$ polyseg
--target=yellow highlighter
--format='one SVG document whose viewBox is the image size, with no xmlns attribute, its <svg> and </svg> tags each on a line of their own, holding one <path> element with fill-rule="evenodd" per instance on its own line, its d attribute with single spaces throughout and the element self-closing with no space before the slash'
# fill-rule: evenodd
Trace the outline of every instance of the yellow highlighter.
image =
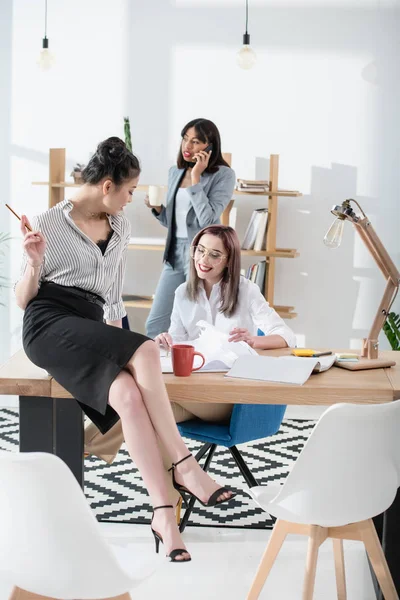
<svg viewBox="0 0 400 600">
<path fill-rule="evenodd" d="M 295 356 L 302 357 L 318 357 L 332 354 L 332 351 L 325 351 L 321 352 L 316 350 L 303 348 L 296 348 L 292 350 L 292 354 Z"/>
</svg>

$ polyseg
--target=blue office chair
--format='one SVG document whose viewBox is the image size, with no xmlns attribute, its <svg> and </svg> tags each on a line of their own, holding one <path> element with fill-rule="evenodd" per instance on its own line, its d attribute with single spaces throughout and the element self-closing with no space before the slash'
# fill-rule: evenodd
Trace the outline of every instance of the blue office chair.
<svg viewBox="0 0 400 600">
<path fill-rule="evenodd" d="M 198 419 L 194 419 L 178 424 L 178 428 L 182 436 L 205 443 L 194 457 L 199 461 L 207 454 L 203 469 L 207 471 L 218 445 L 228 448 L 245 481 L 250 488 L 259 485 L 250 471 L 236 445 L 264 438 L 275 434 L 279 429 L 285 413 L 286 405 L 248 404 L 235 404 L 233 408 L 229 423 L 223 423 L 208 422 Z M 193 509 L 196 499 L 192 497 L 187 507 L 184 515 L 180 523 L 180 532 L 184 531 Z M 259 330 L 257 335 L 265 335 Z"/>
</svg>

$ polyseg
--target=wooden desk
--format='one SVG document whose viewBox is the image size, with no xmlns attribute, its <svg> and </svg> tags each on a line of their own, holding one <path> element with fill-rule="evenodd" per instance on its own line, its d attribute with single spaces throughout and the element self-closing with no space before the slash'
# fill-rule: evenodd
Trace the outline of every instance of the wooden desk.
<svg viewBox="0 0 400 600">
<path fill-rule="evenodd" d="M 169 396 L 171 401 L 234 403 L 306 405 L 330 405 L 341 402 L 358 403 L 381 403 L 400 398 L 400 357 L 395 367 L 360 371 L 349 371 L 335 366 L 322 373 L 311 376 L 305 384 L 301 386 L 276 383 L 228 378 L 222 373 L 194 373 L 188 378 L 176 377 L 172 374 L 165 374 L 164 377 Z M 50 384 L 52 398 L 72 397 L 52 378 Z M 283 350 L 261 351 L 260 354 L 270 356 L 279 356 L 290 354 L 289 348 Z M 398 353 L 389 351 L 380 353 L 384 358 L 395 360 Z M 20 360 L 29 362 L 27 358 L 17 354 Z M 2 373 L 0 368 L 0 387 Z"/>
<path fill-rule="evenodd" d="M 357 403 L 383 403 L 392 401 L 400 398 L 400 359 L 395 367 L 351 372 L 334 366 L 324 373 L 312 375 L 303 386 L 297 386 L 227 378 L 221 373 L 195 373 L 189 378 L 178 378 L 170 374 L 164 376 L 170 399 L 174 401 L 188 401 L 304 405 L 329 405 L 340 402 Z M 69 466 L 83 487 L 83 416 L 79 405 L 73 401 L 71 395 L 43 371 L 32 364 L 21 350 L 0 368 L 0 394 L 18 395 L 20 403 L 20 451 L 45 451 L 59 455 Z M 375 520 L 377 530 L 380 535 L 385 552 L 397 589 L 400 594 L 400 572 L 398 565 L 400 558 L 398 544 L 400 537 L 400 495 L 385 515 Z M 389 351 L 380 353 L 385 358 L 396 360 L 398 353 Z M 267 355 L 281 355 L 289 352 L 283 350 L 262 352 Z"/>
<path fill-rule="evenodd" d="M 302 386 L 228 378 L 222 373 L 195 373 L 189 378 L 178 378 L 171 374 L 164 375 L 170 401 L 189 401 L 240 403 L 258 403 L 298 405 L 329 405 L 340 402 L 363 403 L 384 403 L 400 398 L 400 361 L 395 367 L 354 372 L 334 367 L 323 373 L 314 375 Z M 33 365 L 21 350 L 0 368 L 0 394 L 18 395 L 20 404 L 20 451 L 46 451 L 58 454 L 69 466 L 83 486 L 83 416 L 79 405 L 72 401 L 71 395 L 43 370 Z M 291 352 L 287 349 L 261 352 L 267 355 L 281 355 Z M 385 358 L 395 359 L 397 352 L 382 352 Z"/>
</svg>

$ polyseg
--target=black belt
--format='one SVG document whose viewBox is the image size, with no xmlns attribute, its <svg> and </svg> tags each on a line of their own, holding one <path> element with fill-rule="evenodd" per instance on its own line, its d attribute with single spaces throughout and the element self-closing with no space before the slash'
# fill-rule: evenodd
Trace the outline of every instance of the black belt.
<svg viewBox="0 0 400 600">
<path fill-rule="evenodd" d="M 64 286 L 57 284 L 53 282 L 45 282 L 46 285 L 54 286 L 62 289 L 70 293 L 86 300 L 91 303 L 95 304 L 102 308 L 105 304 L 105 300 L 98 295 L 87 291 L 80 288 L 69 286 Z"/>
<path fill-rule="evenodd" d="M 97 305 L 103 308 L 104 304 L 105 304 L 105 300 L 96 294 L 89 292 L 86 291 L 82 289 L 74 287 L 70 287 L 72 288 L 67 288 L 76 295 L 81 297 L 87 300 L 87 301 Z"/>
</svg>

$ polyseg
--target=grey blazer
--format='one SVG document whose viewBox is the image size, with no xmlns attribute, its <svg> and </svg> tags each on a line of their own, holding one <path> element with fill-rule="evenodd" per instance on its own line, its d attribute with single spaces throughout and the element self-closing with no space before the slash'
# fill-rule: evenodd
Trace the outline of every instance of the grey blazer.
<svg viewBox="0 0 400 600">
<path fill-rule="evenodd" d="M 231 199 L 235 184 L 236 178 L 235 172 L 230 168 L 225 166 L 220 166 L 217 172 L 211 174 L 203 172 L 199 183 L 186 189 L 191 197 L 191 207 L 188 212 L 186 219 L 188 238 L 190 242 L 201 229 L 209 225 L 219 223 L 220 216 Z M 181 181 L 186 171 L 173 165 L 169 171 L 166 203 L 159 214 L 153 208 L 152 213 L 168 230 L 164 256 L 164 260 L 174 267 L 172 250 L 175 237 L 175 197 Z"/>
</svg>

